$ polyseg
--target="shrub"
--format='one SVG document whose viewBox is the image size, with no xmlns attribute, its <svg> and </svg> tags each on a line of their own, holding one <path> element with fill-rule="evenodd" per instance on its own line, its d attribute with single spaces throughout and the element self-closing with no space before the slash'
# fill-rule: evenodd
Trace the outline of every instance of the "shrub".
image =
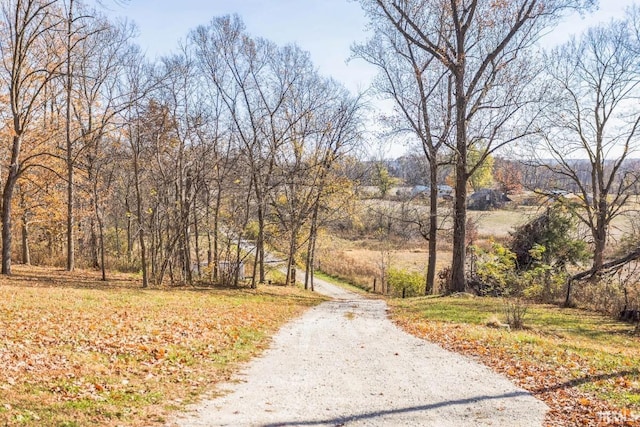
<svg viewBox="0 0 640 427">
<path fill-rule="evenodd" d="M 535 244 L 528 253 L 531 259 L 527 270 L 518 270 L 516 263 L 516 254 L 501 244 L 494 242 L 491 249 L 486 251 L 474 246 L 470 247 L 469 254 L 473 262 L 469 282 L 470 286 L 480 295 L 521 297 L 542 302 L 552 302 L 562 297 L 568 274 L 563 270 L 558 270 L 544 262 L 545 247 Z"/>
<path fill-rule="evenodd" d="M 505 299 L 504 308 L 504 313 L 506 318 L 506 322 L 511 328 L 516 329 L 524 329 L 524 320 L 528 310 L 528 306 L 524 300 L 520 298 L 513 298 L 511 299 Z"/>
<path fill-rule="evenodd" d="M 574 238 L 573 234 L 576 228 L 576 218 L 562 206 L 556 205 L 547 209 L 545 213 L 524 224 L 511 233 L 511 240 L 510 249 L 516 255 L 517 269 L 524 270 L 534 267 L 541 262 L 550 265 L 557 271 L 564 270 L 567 265 L 575 265 L 589 258 L 586 244 L 583 240 Z"/>
<path fill-rule="evenodd" d="M 409 297 L 424 295 L 425 291 L 425 279 L 424 274 L 417 272 L 410 272 L 405 270 L 395 269 L 392 268 L 387 271 L 387 284 L 390 290 L 390 294 L 395 297 L 402 297 L 404 292 L 404 296 Z"/>
<path fill-rule="evenodd" d="M 515 270 L 515 254 L 501 244 L 493 243 L 492 247 L 490 251 L 485 251 L 477 247 L 471 247 L 469 253 L 475 257 L 473 272 L 473 276 L 469 282 L 470 284 L 479 295 L 501 296 L 512 295 L 519 295 L 521 290 L 519 286 L 520 282 Z"/>
<path fill-rule="evenodd" d="M 568 278 L 568 273 L 561 271 L 554 271 L 548 264 L 540 264 L 534 268 L 520 273 L 524 285 L 523 294 L 528 299 L 540 302 L 551 303 L 557 302 L 563 298 L 566 290 L 566 285 Z"/>
</svg>

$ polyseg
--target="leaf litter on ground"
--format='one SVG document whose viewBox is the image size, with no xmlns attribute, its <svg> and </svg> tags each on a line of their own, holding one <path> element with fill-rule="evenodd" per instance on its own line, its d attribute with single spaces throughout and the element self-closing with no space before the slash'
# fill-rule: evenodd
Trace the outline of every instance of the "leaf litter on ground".
<svg viewBox="0 0 640 427">
<path fill-rule="evenodd" d="M 640 426 L 640 338 L 629 335 L 624 336 L 619 325 L 615 331 L 607 330 L 607 319 L 602 316 L 590 314 L 595 320 L 586 318 L 587 314 L 559 310 L 550 306 L 541 306 L 536 308 L 541 316 L 567 316 L 561 319 L 564 325 L 577 321 L 571 317 L 583 318 L 583 335 L 557 331 L 544 325 L 553 323 L 547 319 L 525 331 L 512 331 L 488 327 L 477 321 L 473 311 L 481 313 L 489 307 L 497 307 L 501 303 L 485 299 L 465 300 L 417 298 L 412 301 L 392 301 L 391 315 L 398 325 L 410 333 L 436 343 L 446 349 L 473 357 L 494 370 L 507 376 L 513 381 L 545 402 L 550 407 L 545 426 Z M 449 304 L 446 315 L 440 307 L 430 311 L 429 304 Z M 466 311 L 465 320 L 454 320 L 456 309 Z M 593 332 L 599 321 L 602 325 L 602 331 Z M 487 319 L 494 315 L 488 310 L 485 314 Z"/>
<path fill-rule="evenodd" d="M 151 425 L 163 423 L 168 413 L 215 391 L 215 384 L 229 379 L 238 362 L 246 360 L 266 347 L 269 336 L 288 320 L 321 301 L 320 297 L 293 287 L 260 286 L 258 290 L 244 289 L 139 289 L 139 282 L 130 276 L 120 275 L 104 284 L 94 272 L 82 271 L 73 273 L 36 267 L 17 267 L 14 276 L 0 279 L 0 425 L 28 424 L 43 425 Z"/>
</svg>

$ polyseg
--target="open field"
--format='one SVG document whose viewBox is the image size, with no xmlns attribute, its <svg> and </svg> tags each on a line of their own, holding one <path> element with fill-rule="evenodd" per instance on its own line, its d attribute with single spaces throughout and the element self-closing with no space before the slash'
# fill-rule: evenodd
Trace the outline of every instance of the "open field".
<svg viewBox="0 0 640 427">
<path fill-rule="evenodd" d="M 199 396 L 214 393 L 216 382 L 228 379 L 237 362 L 245 360 L 261 351 L 268 341 L 268 337 L 286 321 L 323 300 L 318 296 L 293 288 L 261 286 L 258 290 L 240 289 L 203 289 L 141 290 L 137 279 L 122 275 L 104 284 L 94 272 L 67 273 L 57 270 L 15 266 L 15 277 L 0 279 L 0 425 L 154 425 L 163 423 L 168 412 L 179 409 Z"/>
<path fill-rule="evenodd" d="M 319 269 L 323 272 L 364 289 L 372 290 L 374 278 L 380 283 L 382 268 L 390 268 L 401 269 L 413 272 L 425 272 L 427 262 L 428 252 L 425 241 L 413 242 L 404 249 L 396 249 L 385 247 L 384 243 L 372 240 L 350 241 L 333 237 L 325 238 L 318 249 Z M 439 250 L 438 269 L 448 266 L 451 261 L 451 252 Z"/>
<path fill-rule="evenodd" d="M 382 267 L 399 269 L 415 272 L 425 272 L 428 258 L 427 242 L 421 238 L 408 242 L 404 242 L 400 245 L 389 245 L 385 242 L 372 239 L 352 240 L 346 240 L 331 236 L 322 240 L 318 251 L 320 260 L 320 269 L 333 276 L 338 277 L 351 283 L 367 289 L 371 288 L 375 277 L 380 278 Z M 524 223 L 537 213 L 537 208 L 523 207 L 515 210 L 499 210 L 484 212 L 470 211 L 470 217 L 476 222 L 478 229 L 478 238 L 486 241 L 491 238 L 506 238 L 515 227 Z M 444 229 L 439 242 L 437 266 L 438 271 L 450 265 L 452 256 L 451 249 L 451 242 Z"/>
<path fill-rule="evenodd" d="M 614 321 L 607 317 L 585 311 L 542 305 L 531 306 L 525 319 L 526 330 L 513 331 L 485 326 L 490 320 L 502 317 L 504 301 L 494 298 L 463 298 L 459 297 L 433 298 L 422 297 L 408 300 L 389 300 L 394 320 L 408 332 L 437 343 L 448 349 L 475 357 L 495 370 L 508 376 L 521 386 L 541 398 L 550 406 L 549 425 L 562 422 L 572 425 L 640 425 L 640 337 L 632 335 L 633 326 Z"/>
<path fill-rule="evenodd" d="M 320 269 L 331 275 L 366 289 L 372 288 L 374 278 L 380 278 L 382 269 L 394 268 L 415 272 L 425 272 L 428 257 L 427 242 L 419 236 L 409 241 L 389 242 L 383 239 L 363 238 L 344 239 L 334 236 L 323 236 L 318 251 L 318 259 L 320 259 Z M 488 211 L 468 211 L 469 219 L 475 224 L 474 243 L 488 249 L 492 240 L 505 241 L 514 229 L 542 213 L 544 207 L 528 206 L 513 206 L 508 209 L 500 209 Z M 446 217 L 446 209 L 443 209 L 442 229 L 438 241 L 438 251 L 437 272 L 450 265 L 452 254 L 451 250 L 450 221 Z M 626 233 L 631 232 L 631 223 L 629 217 L 621 216 L 614 219 L 611 226 L 611 242 L 613 246 Z M 388 209 L 399 202 L 385 200 L 381 201 L 366 200 L 364 206 L 372 207 L 379 204 Z M 589 240 L 587 233 L 582 226 L 582 233 Z"/>
<path fill-rule="evenodd" d="M 491 237 L 501 238 L 508 237 L 510 232 L 514 230 L 518 226 L 522 225 L 528 221 L 541 213 L 541 209 L 537 207 L 519 206 L 513 209 L 482 211 L 468 211 L 468 216 L 477 224 L 479 237 L 485 239 Z"/>
</svg>

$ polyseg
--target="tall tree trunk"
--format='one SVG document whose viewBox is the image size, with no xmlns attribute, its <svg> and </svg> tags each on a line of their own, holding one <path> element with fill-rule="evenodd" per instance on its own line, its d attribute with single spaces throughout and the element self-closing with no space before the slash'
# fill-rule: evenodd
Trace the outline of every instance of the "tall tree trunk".
<svg viewBox="0 0 640 427">
<path fill-rule="evenodd" d="M 11 216 L 11 202 L 13 189 L 13 185 L 8 180 L 5 186 L 3 194 L 2 219 L 2 274 L 8 275 L 12 275 L 11 266 L 11 252 L 12 236 L 11 229 L 12 225 Z"/>
<path fill-rule="evenodd" d="M 319 201 L 316 199 L 310 223 L 310 229 L 305 268 L 305 277 L 304 288 L 313 290 L 314 266 L 315 245 L 317 232 L 317 221 L 319 209 Z"/>
<path fill-rule="evenodd" d="M 178 194 L 180 198 L 181 213 L 182 243 L 182 263 L 184 267 L 184 274 L 186 281 L 189 285 L 193 284 L 191 253 L 190 224 L 191 214 L 192 179 L 190 170 L 187 170 L 185 178 L 181 171 L 180 176 L 180 186 L 176 188 Z M 182 172 L 183 158 L 182 147 L 180 153 L 180 169 Z"/>
<path fill-rule="evenodd" d="M 218 190 L 216 195 L 216 199 L 215 208 L 213 214 L 214 215 L 213 232 L 213 279 L 218 281 L 219 275 L 219 263 L 220 259 L 219 248 L 220 233 L 219 228 L 219 214 L 221 207 L 221 200 L 222 194 L 221 187 L 222 186 L 218 185 Z"/>
<path fill-rule="evenodd" d="M 205 206 L 205 220 L 207 240 L 207 265 L 210 270 L 210 275 L 209 280 L 213 280 L 213 264 L 212 266 L 213 258 L 212 252 L 213 250 L 213 238 L 211 230 L 211 224 L 210 201 L 211 196 L 208 186 L 206 190 L 207 192 Z"/>
<path fill-rule="evenodd" d="M 437 247 L 438 211 L 437 202 L 438 204 L 437 168 L 436 155 L 432 150 L 430 165 L 430 211 L 429 220 L 428 243 L 428 257 L 427 274 L 425 288 L 425 296 L 435 291 L 435 273 L 437 257 Z"/>
<path fill-rule="evenodd" d="M 106 281 L 106 276 L 105 255 L 104 232 L 104 226 L 103 221 L 100 215 L 98 215 L 99 240 L 100 254 L 101 281 Z"/>
<path fill-rule="evenodd" d="M 96 230 L 97 204 L 94 199 L 90 201 L 94 208 L 94 217 L 90 218 L 89 223 L 90 236 L 89 243 L 90 248 L 89 248 L 91 259 L 91 265 L 93 269 L 97 269 L 100 267 L 99 254 L 99 231 Z"/>
<path fill-rule="evenodd" d="M 596 226 L 593 231 L 594 245 L 594 252 L 592 270 L 596 272 L 602 269 L 602 266 L 604 262 L 604 256 L 607 240 L 607 202 L 603 199 L 607 196 L 604 194 L 598 204 L 598 209 L 596 213 Z M 597 277 L 597 273 L 596 275 L 593 277 Z"/>
<path fill-rule="evenodd" d="M 183 244 L 182 259 L 184 267 L 185 279 L 187 284 L 192 285 L 193 281 L 191 256 L 190 233 L 190 229 L 189 224 L 187 219 L 183 227 Z"/>
<path fill-rule="evenodd" d="M 133 243 L 132 224 L 132 213 L 131 209 L 129 205 L 129 200 L 128 195 L 125 199 L 125 205 L 127 221 L 126 222 L 126 239 L 127 243 L 126 252 L 127 263 L 130 265 L 132 262 Z"/>
<path fill-rule="evenodd" d="M 30 255 L 29 236 L 29 225 L 28 218 L 29 214 L 28 209 L 26 205 L 25 196 L 24 192 L 21 192 L 21 199 L 20 201 L 22 210 L 21 221 L 22 252 L 22 263 L 26 265 L 30 265 L 31 263 Z"/>
<path fill-rule="evenodd" d="M 310 283 L 312 279 L 312 271 L 313 267 L 312 260 L 312 252 L 311 254 L 313 244 L 311 235 L 310 235 L 307 247 L 307 254 L 305 258 L 305 270 L 304 285 L 304 289 L 307 290 L 310 288 Z"/>
<path fill-rule="evenodd" d="M 74 0 L 70 0 L 67 25 L 67 34 L 66 59 L 67 63 L 66 78 L 66 109 L 65 113 L 66 117 L 65 129 L 66 143 L 67 190 L 67 263 L 66 265 L 67 271 L 73 271 L 75 267 L 75 263 L 74 228 L 75 224 L 74 209 L 74 201 L 75 197 L 74 192 L 73 147 L 71 135 L 71 111 L 72 87 L 71 44 L 73 17 L 73 6 Z"/>
<path fill-rule="evenodd" d="M 118 261 L 120 261 L 122 253 L 121 252 L 121 246 L 120 233 L 121 229 L 120 227 L 119 218 L 115 216 L 114 221 L 114 234 L 116 253 L 116 257 Z"/>
<path fill-rule="evenodd" d="M 310 249 L 310 255 L 309 259 L 310 271 L 309 275 L 310 281 L 310 290 L 315 292 L 314 278 L 315 274 L 314 270 L 315 260 L 315 254 L 317 238 L 317 228 L 313 235 L 311 240 Z"/>
<path fill-rule="evenodd" d="M 142 287 L 147 288 L 149 283 L 148 274 L 147 258 L 145 238 L 145 232 L 143 220 L 142 196 L 140 186 L 139 157 L 138 148 L 133 146 L 134 162 L 134 176 L 136 195 L 136 209 L 139 240 L 141 257 L 142 279 Z"/>
<path fill-rule="evenodd" d="M 261 200 L 258 200 L 258 210 L 257 214 L 258 218 L 258 234 L 256 242 L 256 258 L 255 262 L 259 270 L 259 282 L 263 284 L 265 280 L 264 257 L 264 233 L 265 223 L 263 206 Z M 255 282 L 251 284 L 255 287 Z"/>
<path fill-rule="evenodd" d="M 311 220 L 310 231 L 307 253 L 307 259 L 305 271 L 305 281 L 304 288 L 314 290 L 314 275 L 315 255 L 315 251 L 318 231 L 317 224 L 319 209 L 319 201 L 316 200 Z"/>
<path fill-rule="evenodd" d="M 242 257 L 241 248 L 243 234 L 239 232 L 238 238 L 236 243 L 235 264 L 233 270 L 233 283 L 234 287 L 239 287 L 239 281 L 240 277 L 239 276 Z M 253 283 L 251 288 L 256 288 L 255 283 Z"/>
<path fill-rule="evenodd" d="M 199 239 L 199 221 L 195 204 L 195 200 L 194 199 L 193 214 L 193 219 L 194 231 L 195 235 L 194 246 L 196 261 L 196 269 L 197 277 L 200 278 L 201 276 L 201 266 L 202 262 L 200 254 Z"/>
<path fill-rule="evenodd" d="M 19 166 L 19 155 L 21 147 L 22 139 L 21 133 L 17 132 L 12 139 L 12 148 L 11 163 L 9 167 L 9 172 L 6 180 L 2 197 L 2 268 L 1 273 L 5 275 L 11 275 L 11 269 L 12 219 L 11 215 L 12 209 L 13 192 L 18 178 Z M 20 129 L 17 125 L 13 129 Z"/>
<path fill-rule="evenodd" d="M 184 277 L 187 284 L 191 285 L 193 284 L 191 255 L 190 228 L 190 214 L 189 203 L 187 200 L 183 200 L 184 206 L 181 221 L 182 225 L 181 229 L 182 233 L 182 245 L 181 255 L 184 272 Z"/>
<path fill-rule="evenodd" d="M 287 260 L 287 277 L 285 281 L 285 286 L 291 285 L 295 285 L 295 271 L 296 267 L 295 262 L 295 257 L 296 247 L 295 249 L 296 232 L 292 229 L 289 244 Z"/>
<path fill-rule="evenodd" d="M 451 280 L 451 292 L 466 292 L 465 266 L 466 252 L 466 225 L 467 209 L 466 205 L 467 191 L 467 126 L 466 121 L 467 107 L 464 85 L 464 59 L 458 58 L 463 64 L 459 65 L 455 78 L 456 116 L 456 152 L 455 201 L 453 235 L 453 250 Z"/>
<path fill-rule="evenodd" d="M 74 195 L 74 180 L 73 165 L 71 161 L 67 161 L 67 166 L 67 225 L 67 231 L 66 235 L 67 239 L 67 254 L 66 267 L 67 271 L 73 271 L 75 268 L 75 229 L 74 231 L 75 222 L 73 205 L 75 196 Z"/>
<path fill-rule="evenodd" d="M 266 169 L 266 176 L 261 189 L 259 184 L 261 181 L 258 175 L 259 171 L 254 169 L 253 178 L 255 185 L 255 191 L 258 208 L 258 237 L 256 243 L 256 255 L 258 259 L 259 273 L 259 282 L 264 284 L 266 275 L 265 268 L 265 243 L 264 232 L 265 226 L 266 204 L 264 192 L 269 186 L 275 162 L 273 156 L 272 156 Z"/>
<path fill-rule="evenodd" d="M 94 257 L 94 268 L 100 267 L 102 280 L 106 281 L 105 253 L 104 242 L 104 223 L 100 209 L 98 192 L 97 179 L 94 179 L 92 188 L 93 192 L 92 198 L 93 202 L 94 218 L 91 221 L 91 227 L 92 239 L 97 241 L 91 244 L 95 247 L 95 253 L 92 246 L 92 253 Z M 94 217 L 98 225 L 98 237 L 95 236 L 95 224 Z M 100 254 L 100 259 L 98 262 L 98 249 Z M 117 229 L 116 231 L 116 237 L 117 235 Z"/>
<path fill-rule="evenodd" d="M 29 242 L 29 231 L 27 218 L 24 214 L 22 217 L 22 234 L 22 260 L 23 264 L 27 265 L 31 265 L 30 251 Z"/>
</svg>

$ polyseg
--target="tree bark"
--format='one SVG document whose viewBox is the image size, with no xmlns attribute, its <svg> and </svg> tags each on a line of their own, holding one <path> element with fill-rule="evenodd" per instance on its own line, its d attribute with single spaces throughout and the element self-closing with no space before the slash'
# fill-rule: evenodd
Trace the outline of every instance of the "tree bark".
<svg viewBox="0 0 640 427">
<path fill-rule="evenodd" d="M 25 216 L 23 214 L 22 221 L 22 260 L 23 264 L 27 265 L 31 265 L 30 251 L 29 242 L 29 233 L 28 222 Z"/>
<path fill-rule="evenodd" d="M 201 270 L 202 262 L 200 254 L 199 235 L 199 219 L 197 214 L 197 210 L 195 205 L 195 201 L 194 199 L 193 214 L 194 233 L 195 235 L 194 246 L 196 261 L 196 269 L 197 277 L 200 278 L 201 276 Z"/>
<path fill-rule="evenodd" d="M 127 263 L 130 265 L 132 262 L 133 243 L 132 224 L 132 214 L 131 209 L 129 203 L 129 199 L 128 194 L 125 198 L 125 207 L 127 220 L 126 223 L 126 243 L 127 241 L 126 253 Z"/>
<path fill-rule="evenodd" d="M 317 225 L 319 210 L 319 196 L 314 205 L 311 220 L 309 238 L 306 261 L 304 288 L 314 290 L 314 285 L 313 281 L 314 277 L 315 250 L 317 231 Z"/>
<path fill-rule="evenodd" d="M 25 265 L 31 265 L 29 239 L 29 220 L 28 222 L 29 213 L 25 198 L 25 193 L 21 191 L 21 198 L 20 202 L 22 210 L 21 221 L 21 227 L 22 249 L 22 263 Z"/>
<path fill-rule="evenodd" d="M 75 197 L 74 190 L 74 175 L 73 152 L 73 147 L 71 135 L 71 109 L 72 89 L 71 44 L 73 16 L 73 6 L 74 0 L 70 0 L 67 24 L 67 31 L 66 62 L 67 66 L 66 75 L 66 107 L 65 114 L 66 118 L 65 123 L 66 147 L 67 185 L 67 263 L 66 265 L 67 271 L 73 271 L 75 267 L 75 248 L 74 244 L 75 240 L 74 231 L 75 224 L 74 209 L 74 201 Z"/>
<path fill-rule="evenodd" d="M 222 187 L 218 186 L 218 190 L 216 196 L 216 200 L 214 212 L 213 237 L 213 266 L 212 271 L 214 280 L 218 280 L 219 276 L 219 265 L 220 257 L 219 250 L 220 252 L 219 245 L 220 234 L 219 227 L 219 216 L 221 205 L 221 188 Z"/>
<path fill-rule="evenodd" d="M 456 161 L 454 222 L 453 233 L 453 246 L 451 292 L 466 292 L 465 266 L 466 252 L 466 220 L 467 212 L 466 205 L 468 176 L 467 171 L 467 102 L 464 83 L 465 74 L 464 72 L 465 66 L 463 58 L 457 58 L 463 63 L 458 65 L 455 79 L 456 117 L 455 121 L 456 129 L 456 150 L 455 157 Z"/>
<path fill-rule="evenodd" d="M 428 258 L 427 273 L 425 289 L 425 295 L 435 292 L 435 273 L 437 258 L 437 245 L 438 211 L 437 202 L 438 204 L 437 169 L 436 154 L 432 151 L 430 158 L 430 181 L 431 185 L 430 192 L 430 206 L 428 240 Z"/>
<path fill-rule="evenodd" d="M 12 139 L 12 148 L 11 163 L 9 167 L 9 172 L 6 180 L 2 197 L 2 268 L 1 273 L 5 275 L 11 275 L 11 256 L 12 234 L 11 230 L 12 226 L 12 206 L 13 194 L 18 177 L 19 167 L 19 154 L 21 149 L 22 137 L 20 133 L 16 132 Z M 13 126 L 17 129 L 20 129 L 17 125 Z"/>
<path fill-rule="evenodd" d="M 99 214 L 97 218 L 98 220 L 99 237 L 100 257 L 101 280 L 106 282 L 106 274 L 105 255 L 104 232 L 104 227 L 103 220 Z"/>
<path fill-rule="evenodd" d="M 136 210 L 140 249 L 141 257 L 142 279 L 142 287 L 147 288 L 149 284 L 146 247 L 145 236 L 145 231 L 143 219 L 142 196 L 140 186 L 139 155 L 138 150 L 140 148 L 133 146 L 133 155 L 134 181 L 136 193 Z"/>
<path fill-rule="evenodd" d="M 601 196 L 603 198 L 598 205 L 596 213 L 596 226 L 593 230 L 594 246 L 594 252 L 592 269 L 595 271 L 599 271 L 602 267 L 604 262 L 604 256 L 607 240 L 607 227 L 610 220 L 607 219 L 607 215 L 608 209 L 606 199 L 606 194 Z"/>
</svg>

